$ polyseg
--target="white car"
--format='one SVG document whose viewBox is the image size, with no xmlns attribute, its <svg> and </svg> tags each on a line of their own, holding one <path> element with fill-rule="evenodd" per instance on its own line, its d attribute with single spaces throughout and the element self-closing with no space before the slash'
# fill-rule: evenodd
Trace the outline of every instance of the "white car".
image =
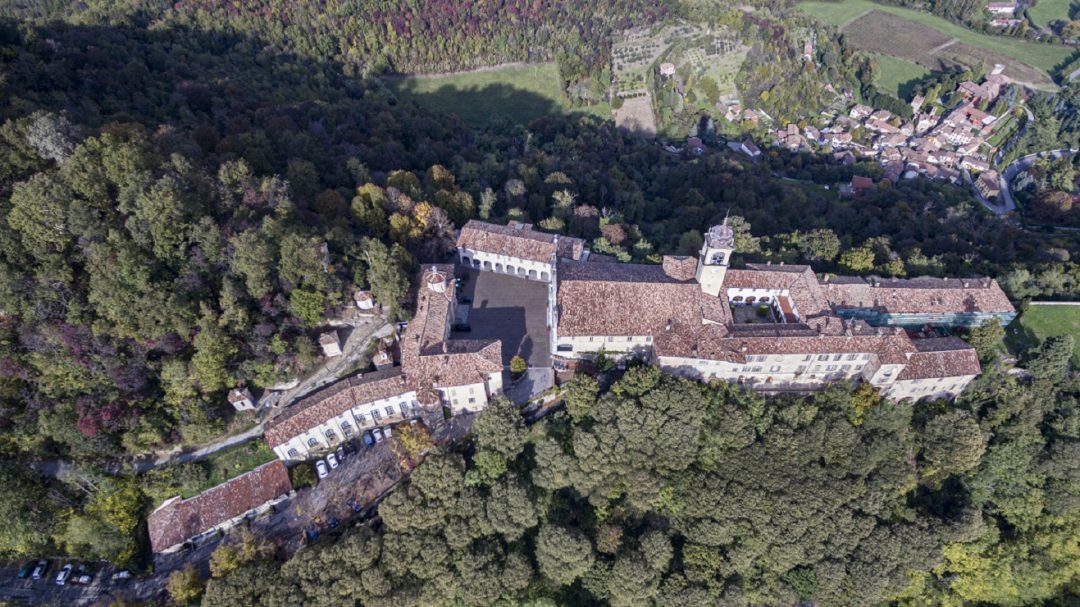
<svg viewBox="0 0 1080 607">
<path fill-rule="evenodd" d="M 385 438 L 389 438 L 392 437 L 392 428 L 388 426 L 389 427 L 387 427 L 383 429 L 385 437 Z"/>
<path fill-rule="evenodd" d="M 66 585 L 68 579 L 71 575 L 73 570 L 73 564 L 67 564 L 59 571 L 56 577 L 55 581 L 57 585 L 62 586 Z"/>
<path fill-rule="evenodd" d="M 329 453 L 326 458 L 326 462 L 327 461 L 331 469 L 335 469 L 339 466 L 339 462 L 337 456 L 333 453 Z"/>
<path fill-rule="evenodd" d="M 380 443 L 384 440 L 384 436 L 383 432 L 381 428 L 374 428 L 371 432 L 373 436 L 376 443 Z"/>
<path fill-rule="evenodd" d="M 130 578 L 133 576 L 129 570 L 122 570 L 117 572 L 112 575 L 112 580 L 115 581 L 125 580 Z"/>
<path fill-rule="evenodd" d="M 33 570 L 31 577 L 35 580 L 40 580 L 45 574 L 49 567 L 48 561 L 40 559 Z"/>
<path fill-rule="evenodd" d="M 322 460 L 316 461 L 316 466 L 317 474 L 319 479 L 324 479 L 328 476 L 329 470 L 326 463 Z"/>
</svg>

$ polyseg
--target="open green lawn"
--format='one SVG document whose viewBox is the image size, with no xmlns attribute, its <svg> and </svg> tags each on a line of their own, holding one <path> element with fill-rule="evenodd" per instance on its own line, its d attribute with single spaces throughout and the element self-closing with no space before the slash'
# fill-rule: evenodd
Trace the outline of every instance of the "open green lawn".
<svg viewBox="0 0 1080 607">
<path fill-rule="evenodd" d="M 523 66 L 515 66 L 486 71 L 437 76 L 396 77 L 387 79 L 387 84 L 400 98 L 413 100 L 427 108 L 456 114 L 467 123 L 481 126 L 494 116 L 504 116 L 518 123 L 525 123 L 539 116 L 572 112 L 565 101 L 555 62 Z M 611 118 L 610 107 L 606 103 L 589 108 L 587 112 L 605 118 Z"/>
<path fill-rule="evenodd" d="M 1078 0 L 1038 0 L 1037 5 L 1028 9 L 1028 14 L 1034 25 L 1041 27 L 1046 27 L 1051 22 L 1055 20 L 1068 20 L 1070 5 Z"/>
<path fill-rule="evenodd" d="M 875 72 L 875 83 L 878 88 L 895 96 L 900 99 L 907 101 L 912 97 L 912 91 L 904 84 L 923 77 L 931 73 L 927 69 L 915 63 L 902 59 L 886 55 L 874 54 L 877 65 Z"/>
<path fill-rule="evenodd" d="M 241 474 L 252 470 L 260 465 L 274 460 L 276 456 L 265 442 L 261 440 L 255 440 L 214 453 L 199 462 L 208 469 L 208 478 L 206 486 L 199 490 L 204 490 L 222 483 Z M 185 499 L 192 495 L 184 495 Z"/>
<path fill-rule="evenodd" d="M 1006 343 L 1015 354 L 1022 349 L 1036 345 L 1047 337 L 1069 334 L 1073 335 L 1075 342 L 1072 363 L 1074 367 L 1080 367 L 1080 306 L 1052 305 L 1031 306 L 1009 325 L 1007 332 Z"/>
<path fill-rule="evenodd" d="M 948 36 L 956 38 L 966 44 L 999 52 L 1020 61 L 1049 72 L 1071 54 L 1072 50 L 1063 46 L 1035 43 L 1002 36 L 992 36 L 978 33 L 932 14 L 911 9 L 874 2 L 870 0 L 844 0 L 840 2 L 824 2 L 817 0 L 812 0 L 797 3 L 800 9 L 822 20 L 840 27 L 857 18 L 866 12 L 874 9 L 891 13 L 933 28 Z"/>
</svg>

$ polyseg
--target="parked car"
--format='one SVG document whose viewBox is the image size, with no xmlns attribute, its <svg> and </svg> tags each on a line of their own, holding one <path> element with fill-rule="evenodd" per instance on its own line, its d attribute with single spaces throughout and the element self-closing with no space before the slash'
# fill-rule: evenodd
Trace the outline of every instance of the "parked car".
<svg viewBox="0 0 1080 607">
<path fill-rule="evenodd" d="M 347 501 L 347 505 L 356 513 L 360 513 L 364 508 L 355 500 L 355 497 L 350 497 Z"/>
<path fill-rule="evenodd" d="M 318 460 L 316 463 L 316 467 L 317 473 L 319 479 L 324 479 L 328 476 L 329 470 L 326 463 L 322 460 Z"/>
<path fill-rule="evenodd" d="M 132 577 L 132 573 L 128 570 L 122 570 L 113 574 L 111 578 L 114 581 L 118 581 L 130 579 Z"/>
<path fill-rule="evenodd" d="M 459 299 L 460 304 L 470 304 L 473 302 L 473 298 L 469 296 L 464 296 Z"/>
<path fill-rule="evenodd" d="M 314 526 L 310 526 L 305 529 L 305 536 L 309 542 L 315 542 L 319 538 L 319 534 L 317 530 Z"/>
<path fill-rule="evenodd" d="M 66 565 L 64 565 L 57 575 L 55 581 L 57 585 L 62 586 L 66 585 L 70 576 L 71 576 L 74 567 L 71 563 Z"/>
<path fill-rule="evenodd" d="M 326 456 L 326 460 L 329 465 L 331 470 L 335 469 L 339 466 L 339 462 L 337 457 L 334 453 L 330 453 Z"/>
<path fill-rule="evenodd" d="M 24 579 L 29 577 L 35 566 L 37 562 L 27 562 L 20 568 L 17 575 L 18 579 Z"/>
<path fill-rule="evenodd" d="M 344 450 L 345 454 L 352 456 L 356 453 L 356 449 L 352 441 L 345 443 Z"/>
<path fill-rule="evenodd" d="M 339 521 L 336 517 L 332 515 L 328 515 L 328 524 L 330 529 L 333 529 L 339 526 Z"/>
<path fill-rule="evenodd" d="M 376 443 L 382 442 L 384 436 L 381 428 L 374 428 L 371 432 L 373 436 Z"/>
<path fill-rule="evenodd" d="M 344 447 L 345 446 L 339 446 L 335 453 L 336 456 L 339 461 L 343 461 L 346 457 L 346 453 Z"/>
<path fill-rule="evenodd" d="M 454 332 L 471 332 L 471 325 L 464 323 L 456 323 L 452 325 L 451 330 Z"/>
<path fill-rule="evenodd" d="M 73 585 L 81 585 L 86 586 L 90 585 L 93 579 L 91 575 L 87 574 L 80 574 L 82 575 L 77 575 L 71 579 L 70 583 Z"/>
<path fill-rule="evenodd" d="M 384 434 L 386 438 L 390 438 L 392 435 L 392 428 L 388 426 L 388 427 L 384 428 Z"/>
<path fill-rule="evenodd" d="M 37 563 L 31 575 L 32 579 L 37 580 L 42 579 L 45 575 L 48 570 L 50 565 L 48 561 L 44 560 L 37 561 Z"/>
<path fill-rule="evenodd" d="M 365 431 L 362 435 L 362 439 L 365 446 L 369 447 L 375 444 L 375 439 L 370 431 Z"/>
</svg>

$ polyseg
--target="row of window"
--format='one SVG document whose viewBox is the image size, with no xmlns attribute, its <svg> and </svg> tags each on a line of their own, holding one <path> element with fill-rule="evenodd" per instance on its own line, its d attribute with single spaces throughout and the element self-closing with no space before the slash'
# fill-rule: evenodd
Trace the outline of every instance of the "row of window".
<svg viewBox="0 0 1080 607">
<path fill-rule="evenodd" d="M 420 415 L 420 408 L 417 400 L 410 403 L 403 401 L 398 404 L 397 409 L 392 405 L 385 406 L 383 410 L 387 417 L 394 417 L 398 415 L 402 417 L 416 417 Z M 339 424 L 345 441 L 355 436 L 355 430 L 350 422 L 346 420 Z M 338 442 L 337 434 L 333 428 L 328 428 L 323 432 L 327 445 L 332 445 Z M 370 414 L 373 425 L 379 425 L 382 421 L 384 413 L 377 409 L 373 409 Z M 320 440 L 313 435 L 306 440 L 309 449 L 316 449 L 320 447 Z M 367 414 L 353 414 L 360 425 L 367 425 Z M 291 459 L 299 458 L 299 454 L 296 449 L 289 449 L 288 454 Z"/>
<path fill-rule="evenodd" d="M 831 360 L 835 361 L 848 360 L 846 361 L 866 360 L 870 360 L 870 354 L 822 354 L 817 356 L 817 360 L 823 362 Z M 762 355 L 751 355 L 746 357 L 747 362 L 766 362 L 770 356 Z M 811 361 L 815 355 L 805 355 L 802 361 Z M 782 360 L 785 356 L 780 355 L 775 357 Z"/>
</svg>

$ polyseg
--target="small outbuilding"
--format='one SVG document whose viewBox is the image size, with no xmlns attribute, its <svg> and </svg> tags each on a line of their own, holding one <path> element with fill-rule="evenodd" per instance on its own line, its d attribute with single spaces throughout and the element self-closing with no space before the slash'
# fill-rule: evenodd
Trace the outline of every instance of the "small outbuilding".
<svg viewBox="0 0 1080 607">
<path fill-rule="evenodd" d="M 341 355 L 342 351 L 340 341 L 336 331 L 330 331 L 320 335 L 319 342 L 325 356 L 328 357 L 333 357 Z"/>
</svg>

